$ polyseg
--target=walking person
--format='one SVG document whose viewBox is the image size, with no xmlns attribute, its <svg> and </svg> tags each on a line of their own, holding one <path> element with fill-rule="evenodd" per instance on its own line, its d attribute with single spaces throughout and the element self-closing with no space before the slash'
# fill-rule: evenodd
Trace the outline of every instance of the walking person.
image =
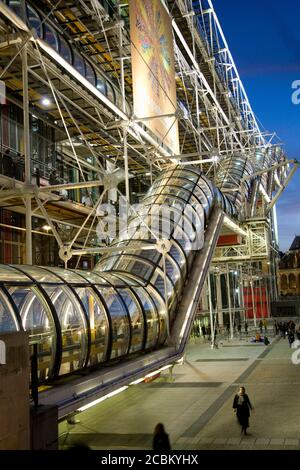
<svg viewBox="0 0 300 470">
<path fill-rule="evenodd" d="M 263 323 L 261 319 L 259 322 L 260 333 L 262 334 L 263 332 Z"/>
<path fill-rule="evenodd" d="M 244 326 L 244 327 L 246 335 L 248 335 L 248 324 L 246 320 Z"/>
<path fill-rule="evenodd" d="M 264 330 L 266 334 L 267 332 L 267 328 L 268 324 L 266 319 L 264 319 L 263 322 Z"/>
<path fill-rule="evenodd" d="M 165 430 L 164 426 L 162 423 L 158 423 L 155 427 L 153 439 L 153 450 L 162 451 L 170 451 L 171 449 L 170 443 L 169 441 L 169 437 Z"/>
<path fill-rule="evenodd" d="M 294 333 L 292 330 L 289 330 L 288 335 L 288 339 L 290 348 L 291 348 L 293 343 L 294 343 L 295 338 Z"/>
<path fill-rule="evenodd" d="M 240 387 L 239 392 L 235 395 L 233 403 L 233 409 L 235 410 L 239 424 L 241 425 L 241 432 L 245 434 L 243 435 L 248 435 L 247 430 L 249 426 L 250 409 L 251 410 L 253 410 L 253 408 L 250 401 L 248 396 L 245 392 L 245 388 L 244 387 Z"/>
</svg>

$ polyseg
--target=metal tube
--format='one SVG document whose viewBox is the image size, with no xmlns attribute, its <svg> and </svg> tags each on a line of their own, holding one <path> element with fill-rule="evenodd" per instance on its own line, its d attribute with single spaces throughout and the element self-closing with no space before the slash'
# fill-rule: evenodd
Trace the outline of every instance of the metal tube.
<svg viewBox="0 0 300 470">
<path fill-rule="evenodd" d="M 229 312 L 230 330 L 230 339 L 234 339 L 233 338 L 234 335 L 233 330 L 232 311 L 231 306 L 232 308 L 231 301 L 230 283 L 229 268 L 228 263 L 226 267 L 227 269 L 226 275 L 227 279 L 227 289 L 228 307 Z"/>
<path fill-rule="evenodd" d="M 26 185 L 31 185 L 31 178 L 30 155 L 30 141 L 29 118 L 29 105 L 28 82 L 28 78 L 27 49 L 27 45 L 25 45 L 22 51 L 22 69 L 23 91 L 23 110 L 24 132 L 24 147 L 25 181 Z M 26 219 L 26 264 L 32 265 L 32 224 L 31 201 L 31 195 L 25 195 Z"/>
<path fill-rule="evenodd" d="M 125 126 L 123 134 L 124 155 L 125 178 L 125 187 L 126 199 L 128 205 L 130 202 L 130 196 L 129 179 L 129 175 L 128 156 L 127 137 L 127 129 Z"/>
<path fill-rule="evenodd" d="M 215 334 L 214 323 L 213 314 L 212 297 L 211 282 L 210 273 L 208 273 L 207 284 L 208 282 L 208 290 L 209 306 L 210 316 L 211 334 L 211 346 L 212 350 L 214 348 L 215 340 Z"/>
<path fill-rule="evenodd" d="M 251 290 L 252 308 L 253 312 L 254 324 L 255 328 L 257 325 L 256 308 L 256 306 L 254 293 L 253 284 L 252 269 L 252 265 L 251 268 L 251 278 L 250 282 Z"/>
</svg>

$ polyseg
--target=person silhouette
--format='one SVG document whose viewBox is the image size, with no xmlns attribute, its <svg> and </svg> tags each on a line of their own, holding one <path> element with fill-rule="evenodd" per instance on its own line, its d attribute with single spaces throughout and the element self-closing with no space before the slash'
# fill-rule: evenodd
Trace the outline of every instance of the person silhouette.
<svg viewBox="0 0 300 470">
<path fill-rule="evenodd" d="M 153 438 L 153 450 L 163 451 L 167 451 L 171 450 L 171 448 L 168 435 L 165 431 L 164 425 L 162 423 L 158 423 L 155 427 Z"/>
<path fill-rule="evenodd" d="M 245 388 L 244 387 L 240 387 L 239 392 L 235 395 L 233 403 L 233 409 L 235 410 L 239 424 L 241 425 L 241 432 L 245 434 L 243 435 L 248 435 L 247 433 L 247 429 L 249 425 L 250 410 L 253 410 L 253 408 L 250 401 L 248 396 L 245 392 Z"/>
</svg>

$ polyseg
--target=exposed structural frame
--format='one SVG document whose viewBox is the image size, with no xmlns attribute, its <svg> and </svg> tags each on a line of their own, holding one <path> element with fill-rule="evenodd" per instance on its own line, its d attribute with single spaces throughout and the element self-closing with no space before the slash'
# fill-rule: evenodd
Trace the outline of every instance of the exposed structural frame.
<svg viewBox="0 0 300 470">
<path fill-rule="evenodd" d="M 59 74 L 59 68 L 65 68 L 66 73 L 72 73 L 75 81 L 79 74 L 58 56 L 42 39 L 30 37 L 29 29 L 1 5 L 1 11 L 21 31 L 20 44 L 23 66 L 23 98 L 28 90 L 26 72 L 40 82 L 41 86 L 49 87 L 59 111 L 63 125 L 68 134 L 66 120 L 72 120 L 78 131 L 77 135 L 96 157 L 99 153 L 96 147 L 91 146 L 80 129 L 81 125 L 77 118 L 72 117 L 77 106 L 70 102 L 69 98 L 56 87 L 54 77 L 58 77 L 77 94 L 94 106 L 98 117 L 102 123 L 102 133 L 107 135 L 110 129 L 115 128 L 117 141 L 111 143 L 119 149 L 120 163 L 125 169 L 124 175 L 127 201 L 129 197 L 130 155 L 141 158 L 144 169 L 154 173 L 165 165 L 183 159 L 186 163 L 193 161 L 202 166 L 205 173 L 211 176 L 218 171 L 218 166 L 222 164 L 222 157 L 234 151 L 250 151 L 272 143 L 274 136 L 261 132 L 250 105 L 211 1 L 188 2 L 179 0 L 168 4 L 173 20 L 174 40 L 176 63 L 178 106 L 178 118 L 183 139 L 181 144 L 182 154 L 175 156 L 157 143 L 133 115 L 128 115 L 128 110 L 126 106 L 128 82 L 128 33 L 122 16 L 127 5 L 120 4 L 116 12 L 116 22 L 113 26 L 118 40 L 118 57 L 114 60 L 119 61 L 119 80 L 122 99 L 118 105 L 111 102 L 97 90 L 85 79 L 80 79 L 86 90 Z M 98 26 L 106 40 L 108 54 L 112 48 L 110 42 L 115 38 L 107 36 L 107 18 L 98 10 L 93 12 Z M 36 72 L 36 67 L 26 64 L 28 54 L 39 63 L 43 74 Z M 74 137 L 68 135 L 75 163 L 80 167 L 81 163 L 72 144 Z M 94 227 L 88 227 L 80 233 L 89 237 L 95 233 Z M 81 109 L 82 114 L 92 123 L 95 119 L 90 112 Z M 80 2 L 86 14 L 91 15 L 93 10 L 84 2 Z M 29 203 L 30 198 L 26 195 L 28 229 L 30 224 Z M 24 116 L 29 113 L 28 102 L 24 100 Z M 128 141 L 128 132 L 140 147 Z M 38 211 L 43 218 L 47 212 L 47 205 L 45 202 L 43 212 Z M 87 241 L 81 241 L 85 247 L 95 248 Z M 25 131 L 25 142 L 28 149 L 29 134 Z M 105 169 L 95 168 L 100 177 Z M 27 234 L 27 248 L 30 244 L 30 234 Z M 59 189 L 68 189 L 67 185 L 61 185 Z M 29 247 L 26 260 L 30 262 Z M 113 121 L 113 115 L 117 116 L 117 123 Z M 186 152 L 188 146 L 195 151 Z M 220 156 L 220 162 L 215 159 L 216 155 Z M 52 216 L 48 214 L 48 223 Z M 199 69 L 200 56 L 202 64 Z M 31 179 L 29 173 L 27 184 Z M 85 187 L 80 185 L 72 187 Z M 198 155 L 202 155 L 200 161 Z"/>
</svg>

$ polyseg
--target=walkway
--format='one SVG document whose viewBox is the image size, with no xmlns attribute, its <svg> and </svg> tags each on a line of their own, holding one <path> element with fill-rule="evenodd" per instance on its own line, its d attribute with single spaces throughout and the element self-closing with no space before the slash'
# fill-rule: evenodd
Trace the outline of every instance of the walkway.
<svg viewBox="0 0 300 470">
<path fill-rule="evenodd" d="M 151 383 L 131 386 L 124 392 L 101 403 L 78 415 L 79 423 L 72 425 L 65 422 L 60 425 L 60 437 L 61 449 L 78 442 L 85 443 L 94 449 L 151 449 L 152 433 L 157 422 L 163 422 L 170 437 L 173 449 L 187 450 L 210 449 L 300 449 L 300 426 L 299 422 L 300 398 L 300 366 L 293 365 L 291 357 L 292 351 L 286 339 L 275 339 L 270 346 L 251 344 L 248 339 L 223 342 L 223 347 L 211 351 L 209 343 L 190 344 L 188 350 L 185 364 L 174 367 L 173 378 L 167 373 Z M 242 438 L 232 407 L 233 397 L 240 383 L 244 385 L 256 410 L 250 418 L 250 435 Z"/>
</svg>

